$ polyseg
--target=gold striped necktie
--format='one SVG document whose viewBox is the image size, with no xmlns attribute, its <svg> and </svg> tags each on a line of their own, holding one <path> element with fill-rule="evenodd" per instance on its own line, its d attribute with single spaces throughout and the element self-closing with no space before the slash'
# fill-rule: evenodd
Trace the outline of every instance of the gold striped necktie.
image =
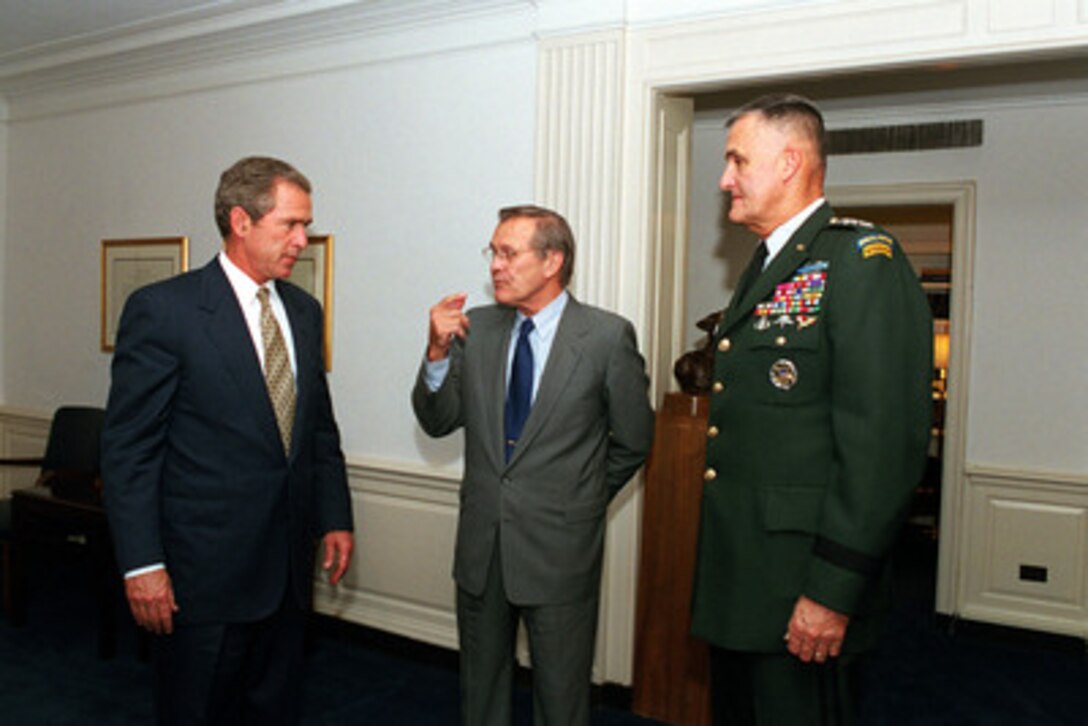
<svg viewBox="0 0 1088 726">
<path fill-rule="evenodd" d="M 264 374 L 271 402 L 274 409 L 285 453 L 289 453 L 296 400 L 295 387 L 284 336 L 273 314 L 269 300 L 269 289 L 260 286 L 258 296 L 261 306 L 261 331 L 264 350 Z"/>
</svg>

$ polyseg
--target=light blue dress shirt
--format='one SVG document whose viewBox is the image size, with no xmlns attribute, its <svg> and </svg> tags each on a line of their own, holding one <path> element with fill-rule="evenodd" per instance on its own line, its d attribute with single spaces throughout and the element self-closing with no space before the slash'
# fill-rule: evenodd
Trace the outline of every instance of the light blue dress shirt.
<svg viewBox="0 0 1088 726">
<path fill-rule="evenodd" d="M 535 401 L 540 382 L 549 356 L 562 315 L 569 299 L 569 293 L 565 290 L 545 307 L 532 317 L 535 327 L 529 335 L 529 341 L 533 354 L 534 365 L 532 395 L 532 401 Z M 438 361 L 425 361 L 425 381 L 429 390 L 433 392 L 440 388 L 448 373 L 449 359 L 445 358 Z M 517 332 L 526 316 L 518 310 L 513 321 L 505 368 L 506 388 L 509 384 L 509 378 L 518 335 Z"/>
</svg>

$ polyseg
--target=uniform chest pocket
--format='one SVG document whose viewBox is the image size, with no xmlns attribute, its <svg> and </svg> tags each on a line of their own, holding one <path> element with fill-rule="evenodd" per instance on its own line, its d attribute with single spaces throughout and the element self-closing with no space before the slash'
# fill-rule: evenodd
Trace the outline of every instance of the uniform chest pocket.
<svg viewBox="0 0 1088 726">
<path fill-rule="evenodd" d="M 758 390 L 765 401 L 779 405 L 794 405 L 808 402 L 819 397 L 826 388 L 827 346 L 820 329 L 818 320 L 808 321 L 802 326 L 802 322 L 794 320 L 789 324 L 773 324 L 762 330 L 756 330 L 751 347 L 758 369 L 754 373 L 762 379 L 758 381 Z"/>
</svg>

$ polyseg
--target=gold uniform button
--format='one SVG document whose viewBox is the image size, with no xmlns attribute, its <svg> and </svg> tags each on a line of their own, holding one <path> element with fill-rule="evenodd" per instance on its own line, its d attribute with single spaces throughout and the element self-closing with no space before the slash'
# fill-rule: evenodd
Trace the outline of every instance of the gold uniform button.
<svg viewBox="0 0 1088 726">
<path fill-rule="evenodd" d="M 728 352 L 731 346 L 731 342 L 728 338 L 724 338 L 719 341 L 718 348 L 720 352 Z"/>
<path fill-rule="evenodd" d="M 724 389 L 724 384 L 720 381 L 715 381 L 712 386 L 712 391 L 715 393 L 721 393 Z"/>
<path fill-rule="evenodd" d="M 785 346 L 787 342 L 787 338 L 784 336 L 778 336 L 775 341 L 776 345 L 780 346 Z"/>
<path fill-rule="evenodd" d="M 710 438 L 714 438 L 719 435 L 719 431 L 718 427 L 711 425 L 707 431 L 707 436 Z"/>
<path fill-rule="evenodd" d="M 717 472 L 712 468 L 707 468 L 704 473 L 704 480 L 709 482 L 715 480 L 717 476 Z"/>
</svg>

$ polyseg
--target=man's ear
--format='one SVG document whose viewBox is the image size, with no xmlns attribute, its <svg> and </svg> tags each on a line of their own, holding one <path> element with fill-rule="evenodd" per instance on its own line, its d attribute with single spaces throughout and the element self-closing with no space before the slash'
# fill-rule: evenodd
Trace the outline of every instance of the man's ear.
<svg viewBox="0 0 1088 726">
<path fill-rule="evenodd" d="M 231 230 L 235 236 L 243 237 L 248 234 L 252 226 L 252 220 L 246 211 L 239 206 L 234 206 L 230 211 L 230 218 Z"/>
<path fill-rule="evenodd" d="M 548 278 L 557 277 L 562 267 L 565 260 L 565 254 L 558 250 L 549 250 L 545 260 L 544 270 L 545 274 Z"/>
<path fill-rule="evenodd" d="M 799 171 L 803 164 L 803 152 L 795 146 L 788 145 L 783 149 L 781 162 L 782 176 L 783 181 L 787 181 L 793 178 Z"/>
</svg>

